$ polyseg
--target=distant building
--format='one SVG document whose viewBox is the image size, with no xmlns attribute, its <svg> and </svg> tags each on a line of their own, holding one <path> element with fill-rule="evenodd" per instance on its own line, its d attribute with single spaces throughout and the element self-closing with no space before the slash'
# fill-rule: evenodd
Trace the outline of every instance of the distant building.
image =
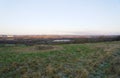
<svg viewBox="0 0 120 78">
<path fill-rule="evenodd" d="M 7 35 L 7 37 L 15 37 L 12 35 Z"/>
<path fill-rule="evenodd" d="M 14 36 L 12 35 L 7 35 L 6 41 L 7 40 L 14 40 Z"/>
<path fill-rule="evenodd" d="M 0 39 L 3 40 L 5 40 L 7 37 L 7 35 L 0 35 Z"/>
<path fill-rule="evenodd" d="M 2 35 L 0 35 L 0 41 L 2 39 Z"/>
</svg>

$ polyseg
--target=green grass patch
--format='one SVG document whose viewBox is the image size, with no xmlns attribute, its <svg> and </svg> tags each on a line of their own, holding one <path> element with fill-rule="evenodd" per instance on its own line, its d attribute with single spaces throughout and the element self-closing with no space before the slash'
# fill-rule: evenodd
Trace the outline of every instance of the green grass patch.
<svg viewBox="0 0 120 78">
<path fill-rule="evenodd" d="M 117 53 L 116 52 L 119 48 L 120 50 L 120 43 L 119 41 L 117 42 L 94 43 L 78 44 L 71 44 L 53 45 L 49 45 L 52 46 L 52 49 L 49 48 L 51 47 L 47 47 L 48 45 L 43 45 L 45 46 L 44 48 L 42 44 L 42 48 L 41 50 L 41 45 L 27 46 L 23 45 L 14 45 L 0 46 L 0 78 L 87 78 L 91 77 L 91 76 L 95 78 L 98 77 L 110 77 L 108 73 L 111 73 L 113 78 L 119 77 L 119 70 L 116 69 L 116 68 L 113 70 L 117 72 L 116 73 L 112 73 L 113 72 L 109 69 L 114 68 L 114 66 L 120 67 L 115 63 L 118 61 L 118 58 L 117 58 L 111 56 Z M 107 58 L 111 58 L 110 60 L 115 60 L 112 62 L 107 62 L 105 61 L 110 59 Z M 104 69 L 104 73 L 99 73 L 102 72 Z M 118 57 L 119 53 L 118 52 L 117 57 Z M 96 71 L 99 69 L 100 71 Z M 94 75 L 98 75 L 96 76 L 92 76 Z M 100 66 L 104 65 L 103 66 L 103 67 Z M 39 46 L 40 46 L 40 48 L 38 47 Z M 110 65 L 113 64 L 112 66 Z M 98 73 L 100 74 L 95 74 Z"/>
</svg>

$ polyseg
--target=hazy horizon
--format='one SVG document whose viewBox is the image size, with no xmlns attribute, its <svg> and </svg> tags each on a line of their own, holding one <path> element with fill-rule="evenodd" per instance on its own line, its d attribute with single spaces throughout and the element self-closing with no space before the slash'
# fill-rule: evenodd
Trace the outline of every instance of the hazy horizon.
<svg viewBox="0 0 120 78">
<path fill-rule="evenodd" d="M 1 34 L 14 35 L 120 35 L 120 0 L 1 0 L 0 3 L 0 36 Z"/>
</svg>

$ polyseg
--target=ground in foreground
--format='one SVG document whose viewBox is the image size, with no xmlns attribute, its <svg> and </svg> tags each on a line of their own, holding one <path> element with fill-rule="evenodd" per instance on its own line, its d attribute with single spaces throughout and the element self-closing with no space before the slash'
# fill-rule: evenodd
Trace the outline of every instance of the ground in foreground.
<svg viewBox="0 0 120 78">
<path fill-rule="evenodd" d="M 118 41 L 116 42 L 108 42 L 96 43 L 76 44 L 71 44 L 51 45 L 36 45 L 32 46 L 20 45 L 11 45 L 7 44 L 3 45 L 0 45 L 0 78 L 120 78 L 120 42 Z"/>
</svg>

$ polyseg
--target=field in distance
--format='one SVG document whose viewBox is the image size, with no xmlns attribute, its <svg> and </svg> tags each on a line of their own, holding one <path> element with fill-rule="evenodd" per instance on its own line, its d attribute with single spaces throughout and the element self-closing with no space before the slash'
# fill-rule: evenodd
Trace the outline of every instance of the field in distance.
<svg viewBox="0 0 120 78">
<path fill-rule="evenodd" d="M 0 78 L 120 78 L 120 41 L 115 41 L 111 42 L 104 42 L 94 43 L 76 44 L 72 44 L 46 45 L 34 45 L 30 46 L 22 44 L 1 44 L 0 47 Z"/>
</svg>

